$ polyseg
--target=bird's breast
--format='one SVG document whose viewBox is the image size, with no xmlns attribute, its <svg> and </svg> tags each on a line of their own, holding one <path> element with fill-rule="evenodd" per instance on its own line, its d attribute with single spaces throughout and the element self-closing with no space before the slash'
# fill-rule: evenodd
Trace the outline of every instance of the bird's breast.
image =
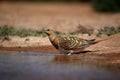
<svg viewBox="0 0 120 80">
<path fill-rule="evenodd" d="M 52 41 L 51 42 L 56 49 L 58 49 L 59 42 L 59 38 L 56 38 Z"/>
</svg>

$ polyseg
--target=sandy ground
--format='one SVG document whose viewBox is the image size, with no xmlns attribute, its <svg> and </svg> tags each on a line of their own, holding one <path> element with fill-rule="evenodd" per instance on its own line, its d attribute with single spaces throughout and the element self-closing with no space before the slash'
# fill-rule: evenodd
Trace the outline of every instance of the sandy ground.
<svg viewBox="0 0 120 80">
<path fill-rule="evenodd" d="M 78 29 L 78 25 L 80 24 L 86 27 L 86 28 L 95 29 L 96 29 L 107 26 L 116 26 L 120 25 L 120 13 L 98 13 L 93 10 L 90 4 L 86 3 L 68 3 L 70 4 L 64 3 L 28 3 L 17 3 L 1 2 L 0 5 L 0 26 L 7 25 L 12 26 L 16 28 L 30 28 L 34 29 L 49 28 L 60 31 L 64 32 L 71 31 L 76 31 L 74 30 Z"/>
</svg>

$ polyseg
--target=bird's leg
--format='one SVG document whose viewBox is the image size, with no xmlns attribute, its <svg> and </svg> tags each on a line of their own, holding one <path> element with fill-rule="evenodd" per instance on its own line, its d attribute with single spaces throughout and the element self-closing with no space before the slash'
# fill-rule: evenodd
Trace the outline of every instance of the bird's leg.
<svg viewBox="0 0 120 80">
<path fill-rule="evenodd" d="M 60 54 L 66 54 L 66 50 L 62 49 L 64 48 L 59 47 Z"/>
<path fill-rule="evenodd" d="M 75 52 L 72 50 L 66 50 L 59 46 L 60 55 L 61 54 L 65 54 L 70 55 Z"/>
<path fill-rule="evenodd" d="M 72 51 L 71 49 L 67 55 L 72 55 L 74 53 L 73 49 Z"/>
<path fill-rule="evenodd" d="M 62 50 L 61 49 L 60 54 L 66 54 L 71 53 L 66 50 Z"/>
<path fill-rule="evenodd" d="M 60 54 L 65 54 L 70 55 L 75 52 L 71 50 L 70 51 L 66 50 L 62 50 L 64 49 L 60 50 Z"/>
<path fill-rule="evenodd" d="M 71 55 L 73 53 L 69 53 L 66 55 Z"/>
</svg>

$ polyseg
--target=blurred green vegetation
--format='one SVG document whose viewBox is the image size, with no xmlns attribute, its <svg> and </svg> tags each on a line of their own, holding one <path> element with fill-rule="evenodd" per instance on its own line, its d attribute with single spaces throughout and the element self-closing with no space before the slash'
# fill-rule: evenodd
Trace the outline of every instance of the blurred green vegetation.
<svg viewBox="0 0 120 80">
<path fill-rule="evenodd" d="M 112 26 L 105 26 L 105 27 L 98 29 L 96 33 L 95 32 L 96 36 L 105 35 L 110 36 L 114 34 L 120 33 L 120 26 L 116 27 L 116 28 Z M 66 34 L 73 34 L 71 35 L 78 34 L 88 34 L 90 37 L 94 32 L 94 30 L 92 29 L 85 29 L 87 30 L 82 29 L 84 30 L 80 29 L 80 31 L 78 27 L 78 31 L 74 32 L 69 32 Z"/>
<path fill-rule="evenodd" d="M 98 30 L 97 36 L 104 34 L 109 36 L 117 33 L 120 33 L 120 26 L 119 26 L 116 28 L 115 29 L 112 25 L 111 27 L 106 27 L 99 29 Z"/>
<path fill-rule="evenodd" d="M 120 0 L 91 0 L 93 8 L 97 11 L 102 12 L 119 12 L 120 10 Z"/>
<path fill-rule="evenodd" d="M 27 29 L 16 29 L 12 27 L 6 26 L 7 25 L 0 27 L 0 37 L 16 36 L 24 37 L 29 36 L 40 36 L 45 37 L 48 36 L 44 33 L 44 29 L 37 30 Z M 120 26 L 119 26 L 116 28 L 115 29 L 112 25 L 111 27 L 107 26 L 109 27 L 103 27 L 105 28 L 98 29 L 96 35 L 99 36 L 103 34 L 110 36 L 111 35 L 118 33 L 120 33 Z M 72 32 L 64 33 L 57 31 L 54 32 L 59 35 L 60 34 L 66 34 L 70 35 L 79 34 L 88 34 L 89 36 L 93 34 L 94 30 L 89 30 L 87 31 Z"/>
<path fill-rule="evenodd" d="M 43 29 L 39 30 L 25 29 L 16 29 L 12 27 L 9 27 L 5 25 L 5 26 L 0 27 L 0 34 L 1 38 L 3 36 L 18 36 L 22 37 L 31 36 L 41 36 L 45 37 L 46 35 L 43 31 Z"/>
</svg>

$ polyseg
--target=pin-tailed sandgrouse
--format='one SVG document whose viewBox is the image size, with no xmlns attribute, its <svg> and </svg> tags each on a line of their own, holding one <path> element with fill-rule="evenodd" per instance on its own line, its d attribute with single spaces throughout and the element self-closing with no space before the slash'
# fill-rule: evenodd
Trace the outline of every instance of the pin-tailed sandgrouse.
<svg viewBox="0 0 120 80">
<path fill-rule="evenodd" d="M 53 30 L 47 29 L 46 28 L 45 32 L 48 36 L 50 41 L 54 47 L 60 51 L 60 53 L 65 54 L 71 55 L 73 53 L 82 51 L 83 49 L 91 45 L 92 44 L 96 43 L 93 38 L 93 40 L 88 40 L 76 37 L 77 36 L 65 35 L 56 35 L 56 34 Z"/>
</svg>

